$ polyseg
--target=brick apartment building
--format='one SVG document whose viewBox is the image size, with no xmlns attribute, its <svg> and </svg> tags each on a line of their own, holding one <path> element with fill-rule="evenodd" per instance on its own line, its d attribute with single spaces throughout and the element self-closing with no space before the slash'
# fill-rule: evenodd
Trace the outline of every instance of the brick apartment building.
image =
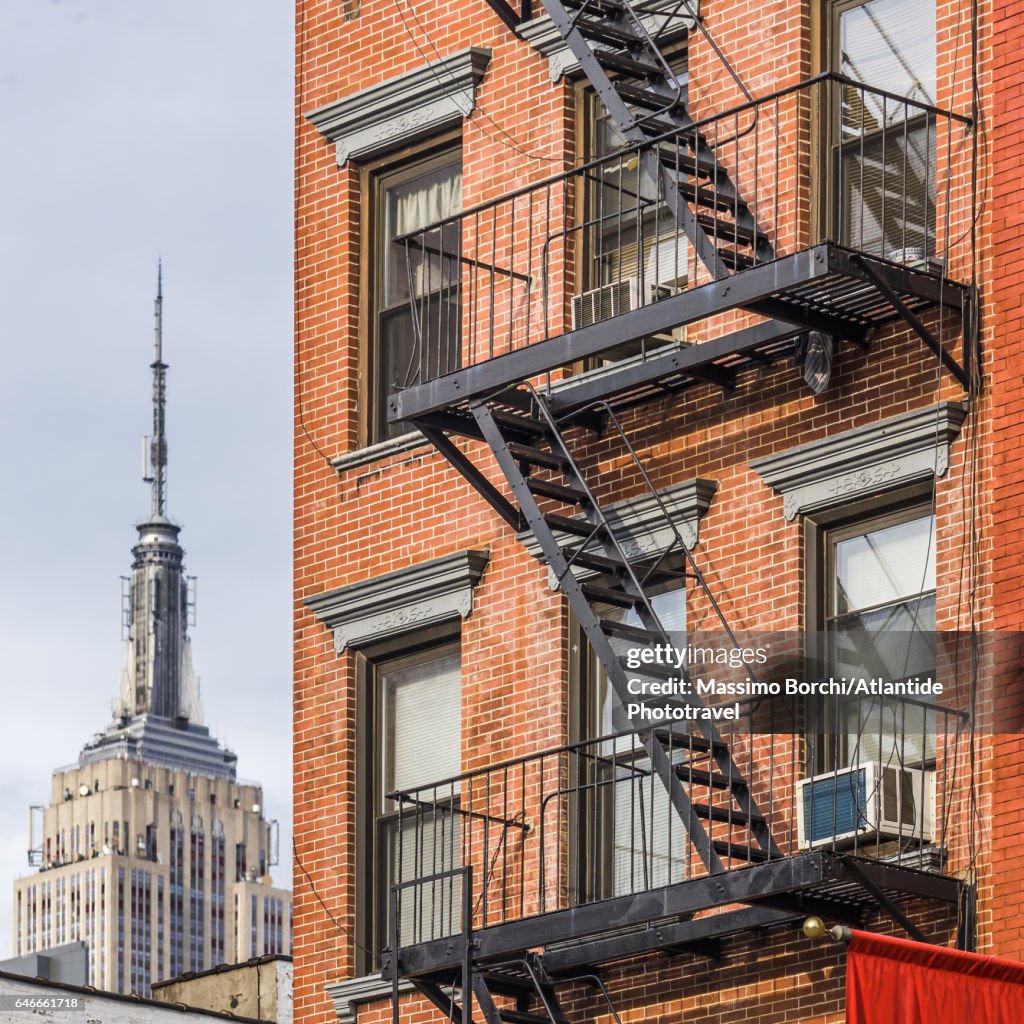
<svg viewBox="0 0 1024 1024">
<path fill-rule="evenodd" d="M 1015 637 L 1023 619 L 1024 337 L 1018 298 L 1024 266 L 1020 115 L 1024 69 L 1024 6 L 935 0 L 558 0 L 298 1 L 297 18 L 295 600 L 295 1011 L 298 1022 L 375 1021 L 395 1020 L 539 1024 L 589 1021 L 840 1022 L 846 1009 L 845 945 L 804 935 L 805 919 L 1022 960 L 1019 769 L 1024 760 Z M 765 695 L 772 681 L 940 679 L 944 695 Z M 692 657 L 687 674 L 641 658 L 667 642 Z M 739 684 L 740 696 L 693 692 L 708 675 Z M 737 718 L 708 719 L 708 706 L 732 708 Z"/>
</svg>

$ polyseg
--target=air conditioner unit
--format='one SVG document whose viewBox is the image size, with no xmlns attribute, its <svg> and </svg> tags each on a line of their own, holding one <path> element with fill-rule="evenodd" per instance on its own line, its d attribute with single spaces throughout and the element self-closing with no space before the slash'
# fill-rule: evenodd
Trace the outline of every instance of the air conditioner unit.
<svg viewBox="0 0 1024 1024">
<path fill-rule="evenodd" d="M 930 842 L 934 837 L 935 803 L 935 772 L 872 762 L 867 762 L 801 780 L 797 784 L 798 843 L 802 849 L 848 842 L 865 837 L 910 838 Z"/>
<path fill-rule="evenodd" d="M 628 277 L 615 282 L 572 296 L 572 329 L 577 330 L 634 310 L 678 293 L 678 288 L 646 281 L 642 283 L 638 277 Z M 664 343 L 679 343 L 685 341 L 686 333 L 685 326 L 651 336 Z"/>
</svg>

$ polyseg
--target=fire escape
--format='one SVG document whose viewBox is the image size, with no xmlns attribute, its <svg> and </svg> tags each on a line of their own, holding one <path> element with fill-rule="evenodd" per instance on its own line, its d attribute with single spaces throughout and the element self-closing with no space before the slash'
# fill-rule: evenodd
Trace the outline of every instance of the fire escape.
<svg viewBox="0 0 1024 1024">
<path fill-rule="evenodd" d="M 658 40 L 628 0 L 542 0 L 625 144 L 615 152 L 405 236 L 410 293 L 417 296 L 415 352 L 406 387 L 390 398 L 389 419 L 416 425 L 514 530 L 532 535 L 622 706 L 632 703 L 625 649 L 673 643 L 655 596 L 662 589 L 691 579 L 718 605 L 621 423 L 621 409 L 695 387 L 734 393 L 752 371 L 795 362 L 814 386 L 846 345 L 869 353 L 878 328 L 901 320 L 967 391 L 972 379 L 972 291 L 939 256 L 941 235 L 969 195 L 969 174 L 957 162 L 969 120 L 830 73 L 696 120 Z M 779 723 L 758 722 L 765 708 L 752 704 L 746 722 L 723 725 L 700 718 L 673 727 L 637 728 L 627 754 L 620 738 L 604 736 L 389 796 L 401 810 L 384 977 L 409 980 L 453 1021 L 469 1024 L 473 994 L 488 1024 L 567 1024 L 557 993 L 566 983 L 589 984 L 616 1014 L 595 968 L 603 963 L 662 950 L 717 956 L 723 936 L 781 925 L 812 913 L 847 922 L 880 907 L 920 938 L 904 906 L 909 898 L 954 905 L 963 895 L 956 879 L 838 844 L 797 841 L 797 763 L 765 768 Z M 578 454 L 589 438 L 614 436 L 673 537 L 666 550 L 644 554 L 611 512 L 602 481 Z M 616 812 L 628 828 L 615 872 L 594 866 L 609 859 L 599 838 Z M 955 356 L 935 329 L 935 322 L 961 324 L 962 346 Z M 583 250 L 605 269 L 596 288 L 578 272 Z M 510 26 L 529 13 L 489 0 Z M 949 736 L 963 724 L 952 714 L 936 727 Z M 649 664 L 640 675 L 668 676 L 670 671 Z M 504 482 L 494 483 L 492 457 Z"/>
</svg>

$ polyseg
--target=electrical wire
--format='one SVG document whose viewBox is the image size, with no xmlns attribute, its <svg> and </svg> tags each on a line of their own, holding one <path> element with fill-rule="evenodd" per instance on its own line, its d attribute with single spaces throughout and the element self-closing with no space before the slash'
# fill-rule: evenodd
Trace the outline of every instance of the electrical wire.
<svg viewBox="0 0 1024 1024">
<path fill-rule="evenodd" d="M 469 90 L 460 83 L 449 67 L 443 66 L 455 89 L 464 99 L 468 108 L 463 114 L 468 120 L 471 114 L 478 115 L 491 124 L 505 139 L 499 138 L 477 123 L 477 128 L 487 137 L 529 159 L 552 164 L 560 167 L 580 162 L 581 156 L 574 159 L 554 157 L 530 150 L 493 118 Z M 417 37 L 403 11 L 400 0 L 391 0 L 410 39 L 441 91 L 461 109 L 462 105 L 438 74 L 435 64 L 421 46 Z M 442 54 L 409 0 L 404 3 L 439 62 L 444 59 Z"/>
<path fill-rule="evenodd" d="M 310 874 L 302 862 L 297 852 L 293 846 L 293 859 L 305 877 L 314 896 L 338 931 L 347 941 L 351 941 L 359 950 L 372 959 L 373 955 L 369 948 L 362 943 L 347 929 L 343 926 L 327 905 L 321 896 Z"/>
</svg>

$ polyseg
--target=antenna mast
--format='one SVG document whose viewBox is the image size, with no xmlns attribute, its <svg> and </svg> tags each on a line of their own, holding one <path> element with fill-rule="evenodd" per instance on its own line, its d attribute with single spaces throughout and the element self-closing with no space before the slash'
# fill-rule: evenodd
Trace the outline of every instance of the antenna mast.
<svg viewBox="0 0 1024 1024">
<path fill-rule="evenodd" d="M 150 480 L 152 484 L 152 518 L 163 517 L 166 512 L 166 484 L 167 446 L 165 433 L 166 373 L 167 366 L 162 360 L 162 261 L 158 261 L 158 286 L 154 309 L 155 323 L 155 358 L 151 365 L 153 372 L 153 436 L 150 448 Z"/>
</svg>

